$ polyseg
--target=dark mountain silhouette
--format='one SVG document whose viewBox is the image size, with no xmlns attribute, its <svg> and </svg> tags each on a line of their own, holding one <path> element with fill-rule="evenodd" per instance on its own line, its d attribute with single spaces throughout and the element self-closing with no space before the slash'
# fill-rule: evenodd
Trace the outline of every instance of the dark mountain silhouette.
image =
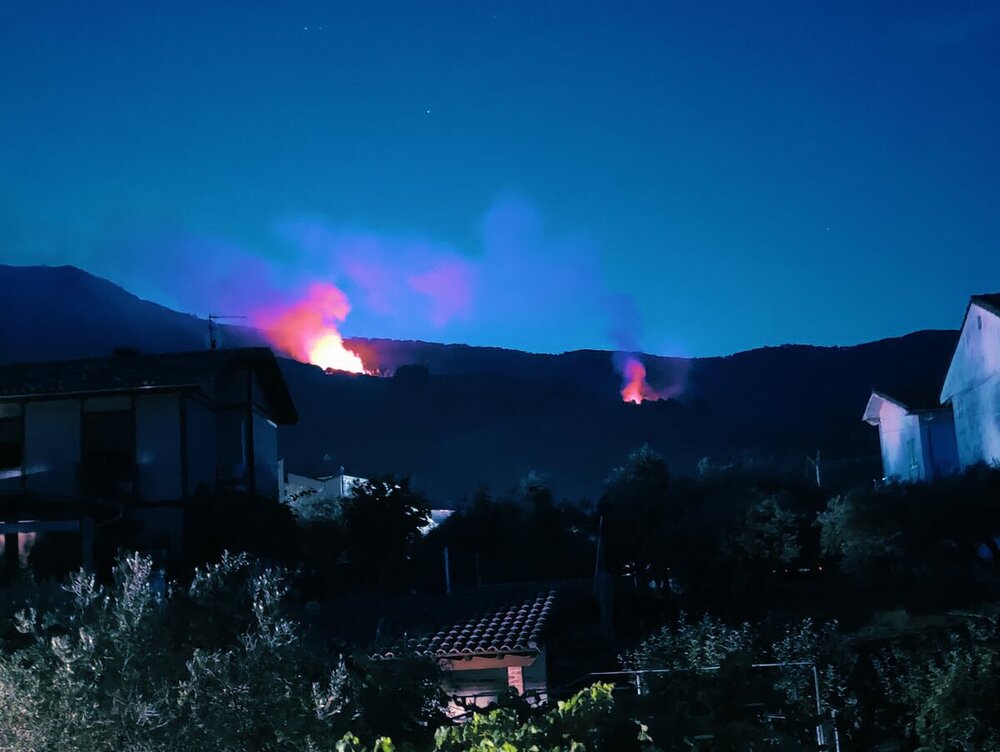
<svg viewBox="0 0 1000 752">
<path fill-rule="evenodd" d="M 647 442 L 667 457 L 675 473 L 692 473 L 703 456 L 718 464 L 737 462 L 806 474 L 809 458 L 820 452 L 826 482 L 862 482 L 880 475 L 876 432 L 859 419 L 871 389 L 935 391 L 940 385 L 958 333 L 951 331 L 925 331 L 851 347 L 782 346 L 716 358 L 683 359 L 643 356 L 652 385 L 660 387 L 680 381 L 686 385 L 678 399 L 639 405 L 621 403 L 620 382 L 609 352 L 586 350 L 549 356 L 502 349 L 374 339 L 348 340 L 370 366 L 393 376 L 387 378 L 323 373 L 318 367 L 282 360 L 301 418 L 299 426 L 281 430 L 281 449 L 291 470 L 307 473 L 335 472 L 342 465 L 358 476 L 387 471 L 408 474 L 439 503 L 457 502 L 483 484 L 505 491 L 531 470 L 546 476 L 560 496 L 595 497 L 607 473 L 632 449 Z M 207 322 L 140 299 L 117 286 L 72 267 L 0 267 L 0 362 L 70 358 L 107 354 L 120 345 L 155 353 L 207 347 Z M 222 327 L 223 345 L 259 344 L 259 335 L 247 329 Z"/>
</svg>

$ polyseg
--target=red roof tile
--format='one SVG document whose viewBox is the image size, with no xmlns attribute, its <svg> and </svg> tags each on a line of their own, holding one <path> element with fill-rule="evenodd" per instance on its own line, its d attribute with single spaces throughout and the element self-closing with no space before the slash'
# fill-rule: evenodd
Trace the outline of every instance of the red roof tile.
<svg viewBox="0 0 1000 752">
<path fill-rule="evenodd" d="M 534 653 L 539 651 L 544 630 L 555 603 L 555 590 L 550 590 L 480 610 L 459 621 L 446 624 L 419 637 L 406 637 L 391 649 L 377 651 L 373 657 L 390 658 L 411 654 L 440 658 L 458 658 L 472 656 L 489 656 Z"/>
</svg>

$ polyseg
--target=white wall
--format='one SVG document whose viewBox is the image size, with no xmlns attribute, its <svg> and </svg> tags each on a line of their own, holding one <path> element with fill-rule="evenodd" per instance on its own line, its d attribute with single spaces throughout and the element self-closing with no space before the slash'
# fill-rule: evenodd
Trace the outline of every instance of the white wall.
<svg viewBox="0 0 1000 752">
<path fill-rule="evenodd" d="M 920 437 L 920 424 L 918 416 L 909 414 L 900 405 L 884 400 L 879 412 L 879 430 L 883 464 L 884 479 L 902 481 L 915 481 L 924 479 L 924 475 Z"/>
<path fill-rule="evenodd" d="M 175 394 L 139 396 L 135 400 L 136 422 L 136 457 L 138 468 L 138 488 L 140 497 L 146 501 L 163 501 L 180 499 L 183 492 L 181 467 L 180 396 Z"/>
<path fill-rule="evenodd" d="M 955 395 L 952 399 L 955 417 L 959 459 L 963 468 L 981 462 L 992 464 L 1000 464 L 1000 374 L 975 387 Z"/>
<path fill-rule="evenodd" d="M 941 398 L 951 400 L 954 411 L 959 459 L 963 468 L 978 462 L 1000 464 L 1000 317 L 973 304 L 970 308 L 948 374 Z"/>
<path fill-rule="evenodd" d="M 27 472 L 26 489 L 30 492 L 48 495 L 75 495 L 78 489 L 78 467 L 80 460 L 80 418 L 81 404 L 74 400 L 55 400 L 25 404 L 25 425 L 25 440 L 24 463 Z"/>
</svg>

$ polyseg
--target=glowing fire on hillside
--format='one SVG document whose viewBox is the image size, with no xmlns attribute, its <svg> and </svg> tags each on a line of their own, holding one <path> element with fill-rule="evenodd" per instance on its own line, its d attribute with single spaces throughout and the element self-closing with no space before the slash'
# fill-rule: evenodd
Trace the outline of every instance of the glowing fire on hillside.
<svg viewBox="0 0 1000 752">
<path fill-rule="evenodd" d="M 317 283 L 310 286 L 304 299 L 287 307 L 257 315 L 257 323 L 274 346 L 298 360 L 316 365 L 324 369 L 360 373 L 366 370 L 360 356 L 345 347 L 338 327 L 346 318 L 351 309 L 347 297 L 339 288 L 329 283 Z"/>
<path fill-rule="evenodd" d="M 635 404 L 640 404 L 645 401 L 654 401 L 674 397 L 681 390 L 675 386 L 660 390 L 654 389 L 648 382 L 646 378 L 647 373 L 645 365 L 634 355 L 626 355 L 619 368 L 623 378 L 623 385 L 621 389 L 621 396 L 623 401 Z"/>
</svg>

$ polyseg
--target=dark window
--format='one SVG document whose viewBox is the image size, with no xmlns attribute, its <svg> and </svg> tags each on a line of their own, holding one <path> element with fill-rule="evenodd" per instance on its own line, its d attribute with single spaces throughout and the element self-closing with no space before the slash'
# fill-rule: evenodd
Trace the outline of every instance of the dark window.
<svg viewBox="0 0 1000 752">
<path fill-rule="evenodd" d="M 8 470 L 22 467 L 24 450 L 22 417 L 0 419 L 0 470 Z"/>
<path fill-rule="evenodd" d="M 134 417 L 130 410 L 83 412 L 81 440 L 81 489 L 84 494 L 112 498 L 133 495 L 136 473 L 136 443 Z"/>
</svg>

